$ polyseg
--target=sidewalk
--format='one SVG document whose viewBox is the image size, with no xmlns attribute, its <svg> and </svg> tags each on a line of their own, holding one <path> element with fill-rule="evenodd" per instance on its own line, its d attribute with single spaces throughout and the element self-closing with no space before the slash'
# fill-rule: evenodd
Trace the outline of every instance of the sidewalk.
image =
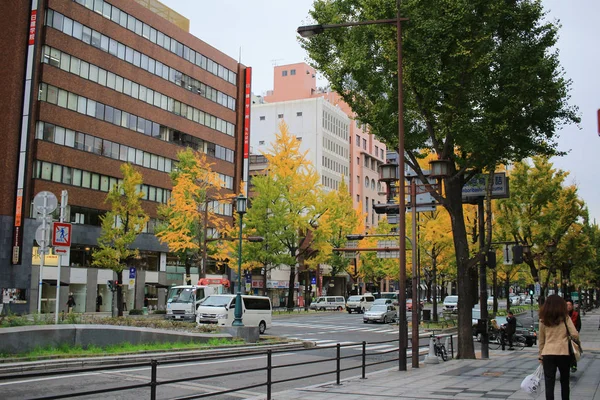
<svg viewBox="0 0 600 400">
<path fill-rule="evenodd" d="M 377 372 L 367 375 L 367 379 L 353 378 L 345 380 L 338 386 L 335 382 L 275 393 L 271 398 L 279 400 L 299 400 L 309 398 L 313 400 L 347 399 L 358 400 L 370 396 L 375 399 L 455 399 L 459 400 L 474 399 L 532 399 L 529 395 L 520 390 L 520 383 L 525 376 L 531 374 L 538 366 L 538 348 L 536 346 L 520 351 L 510 351 L 491 350 L 489 360 L 453 360 L 435 365 L 423 365 L 418 369 L 410 369 L 405 372 L 400 372 L 395 368 Z M 577 372 L 571 375 L 571 400 L 600 400 L 600 332 L 599 328 L 600 310 L 596 309 L 582 317 L 581 339 L 584 352 Z M 555 386 L 555 398 L 560 399 L 560 382 Z M 537 398 L 544 399 L 546 395 L 542 392 Z M 266 399 L 263 395 L 254 400 Z"/>
</svg>

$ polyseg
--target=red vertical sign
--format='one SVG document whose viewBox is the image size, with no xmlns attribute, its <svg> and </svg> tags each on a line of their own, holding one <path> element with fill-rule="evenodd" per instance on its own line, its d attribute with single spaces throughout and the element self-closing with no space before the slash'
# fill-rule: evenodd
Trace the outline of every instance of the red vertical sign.
<svg viewBox="0 0 600 400">
<path fill-rule="evenodd" d="M 248 66 L 245 71 L 245 89 L 244 128 L 244 146 L 243 153 L 244 161 L 249 158 L 249 148 L 250 126 L 251 95 L 251 90 L 252 68 Z"/>
<path fill-rule="evenodd" d="M 37 20 L 37 10 L 32 10 L 31 13 L 30 19 L 29 34 L 28 45 L 33 45 L 35 41 L 36 26 Z"/>
</svg>

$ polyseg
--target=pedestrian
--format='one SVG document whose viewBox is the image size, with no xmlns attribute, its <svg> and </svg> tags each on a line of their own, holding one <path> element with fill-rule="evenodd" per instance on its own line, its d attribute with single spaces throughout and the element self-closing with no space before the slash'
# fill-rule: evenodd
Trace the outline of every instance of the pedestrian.
<svg viewBox="0 0 600 400">
<path fill-rule="evenodd" d="M 72 291 L 71 293 L 69 293 L 68 299 L 66 304 L 68 308 L 68 313 L 72 313 L 73 309 L 73 306 L 74 308 L 76 304 L 74 298 Z"/>
<path fill-rule="evenodd" d="M 512 311 L 508 311 L 507 316 L 507 320 L 505 330 L 508 340 L 509 345 L 509 349 L 507 350 L 514 350 L 513 345 L 513 337 L 516 332 L 516 318 L 513 313 Z"/>
<path fill-rule="evenodd" d="M 572 300 L 567 300 L 567 308 L 569 316 L 571 319 L 577 331 L 580 332 L 581 328 L 581 319 L 579 314 L 574 308 L 574 304 Z M 576 360 L 572 360 L 571 368 L 571 372 L 573 373 L 577 371 L 577 362 Z"/>
<path fill-rule="evenodd" d="M 100 312 L 101 307 L 103 304 L 103 299 L 100 293 L 99 293 L 96 300 L 96 312 Z"/>
<path fill-rule="evenodd" d="M 149 300 L 146 294 L 144 297 L 144 307 L 148 308 L 149 304 Z"/>
<path fill-rule="evenodd" d="M 570 390 L 569 385 L 571 358 L 569 351 L 568 334 L 574 339 L 579 339 L 579 334 L 572 321 L 568 316 L 567 305 L 563 298 L 555 294 L 547 297 L 539 312 L 540 327 L 539 334 L 539 361 L 543 365 L 545 384 L 546 400 L 554 400 L 554 389 L 556 378 L 557 367 L 560 373 L 561 395 L 561 400 L 569 400 L 570 396 Z"/>
<path fill-rule="evenodd" d="M 581 328 L 581 319 L 579 313 L 574 308 L 574 304 L 572 300 L 567 300 L 567 307 L 568 313 L 574 325 L 578 332 L 580 332 Z"/>
</svg>

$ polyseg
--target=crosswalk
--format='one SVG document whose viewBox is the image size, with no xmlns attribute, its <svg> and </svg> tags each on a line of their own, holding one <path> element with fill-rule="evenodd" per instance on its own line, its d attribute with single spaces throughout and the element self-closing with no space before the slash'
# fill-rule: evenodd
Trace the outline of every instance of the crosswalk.
<svg viewBox="0 0 600 400">
<path fill-rule="evenodd" d="M 339 343 L 342 347 L 342 350 L 352 349 L 353 350 L 362 351 L 362 343 L 338 341 L 334 340 L 311 338 L 287 337 L 290 339 L 298 340 L 315 343 L 316 347 L 332 347 Z M 388 344 L 370 344 L 366 343 L 366 353 L 384 353 L 398 351 L 400 348 L 392 343 Z M 428 350 L 428 346 L 423 346 L 418 349 L 420 353 Z M 412 350 L 408 350 L 408 354 L 412 354 Z"/>
<path fill-rule="evenodd" d="M 329 325 L 320 323 L 318 324 L 311 324 L 281 321 L 273 321 L 272 326 L 277 327 L 308 328 L 311 329 L 310 335 L 315 335 L 326 334 L 337 331 L 352 332 L 371 332 L 394 335 L 398 335 L 398 329 L 394 326 L 384 325 L 382 326 L 370 325 L 362 327 L 338 325 Z"/>
</svg>

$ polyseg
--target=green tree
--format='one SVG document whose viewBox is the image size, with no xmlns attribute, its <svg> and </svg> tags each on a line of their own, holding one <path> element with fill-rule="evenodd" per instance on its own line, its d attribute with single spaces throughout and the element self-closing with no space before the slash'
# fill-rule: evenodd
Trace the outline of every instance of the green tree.
<svg viewBox="0 0 600 400">
<path fill-rule="evenodd" d="M 290 133 L 286 124 L 282 121 L 271 149 L 264 154 L 268 161 L 267 174 L 260 176 L 255 176 L 252 181 L 255 186 L 255 195 L 244 221 L 248 229 L 253 229 L 258 235 L 269 238 L 270 248 L 262 247 L 266 251 L 277 251 L 277 262 L 290 266 L 289 287 L 287 303 L 288 308 L 292 308 L 296 271 L 301 262 L 314 255 L 313 247 L 318 236 L 313 233 L 318 228 L 320 219 L 325 211 L 324 204 L 318 201 L 320 192 L 319 177 L 306 157 L 306 153 L 300 152 L 300 142 Z M 270 215 L 268 223 L 264 221 L 266 215 Z"/>
<path fill-rule="evenodd" d="M 160 206 L 158 210 L 162 223 L 157 226 L 156 235 L 161 242 L 165 243 L 169 246 L 169 250 L 177 254 L 185 266 L 187 285 L 192 284 L 190 273 L 192 264 L 201 264 L 206 237 L 207 229 L 210 226 L 218 230 L 223 229 L 225 223 L 223 219 L 216 214 L 210 205 L 214 196 L 219 197 L 218 192 L 222 185 L 222 181 L 216 172 L 212 171 L 212 164 L 208 162 L 205 155 L 188 148 L 177 155 L 178 161 L 177 166 L 170 175 L 173 184 L 173 188 L 171 196 L 166 204 Z M 206 272 L 203 264 L 200 272 L 201 278 Z"/>
<path fill-rule="evenodd" d="M 142 182 L 142 176 L 131 164 L 122 164 L 121 169 L 124 179 L 111 188 L 105 201 L 110 204 L 110 209 L 101 219 L 101 234 L 98 240 L 98 249 L 94 251 L 92 265 L 101 268 L 112 269 L 117 275 L 120 282 L 122 277 L 122 271 L 127 268 L 127 262 L 139 255 L 138 249 L 130 247 L 148 221 L 148 217 L 142 207 L 141 202 L 143 195 L 139 189 Z M 117 285 L 117 304 L 118 316 L 123 316 L 122 285 Z"/>
<path fill-rule="evenodd" d="M 441 159 L 450 161 L 450 177 L 444 180 L 444 190 L 433 194 L 451 215 L 458 278 L 459 312 L 459 334 L 458 353 L 460 358 L 475 358 L 471 333 L 471 309 L 477 282 L 473 271 L 479 257 L 470 257 L 462 204 L 462 187 L 472 174 L 488 170 L 499 164 L 522 159 L 537 154 L 557 154 L 555 134 L 558 125 L 577 121 L 575 111 L 567 105 L 569 83 L 560 67 L 556 49 L 557 25 L 544 21 L 544 11 L 540 1 L 438 0 L 403 0 L 400 9 L 401 15 L 410 19 L 403 25 L 404 53 L 405 142 L 407 163 L 425 180 L 418 163 L 420 149 L 429 149 Z M 320 70 L 355 113 L 360 121 L 369 124 L 371 131 L 393 148 L 397 146 L 398 118 L 397 52 L 395 27 L 370 25 L 356 28 L 332 29 L 302 42 L 316 68 Z M 319 24 L 395 18 L 399 0 L 316 0 L 310 15 Z"/>
<path fill-rule="evenodd" d="M 510 174 L 511 182 L 511 198 L 498 200 L 497 222 L 512 240 L 531 247 L 531 251 L 524 254 L 524 262 L 528 265 L 533 281 L 542 284 L 544 296 L 546 294 L 551 277 L 556 275 L 559 266 L 569 258 L 562 240 L 574 225 L 588 218 L 584 203 L 578 196 L 576 186 L 565 186 L 565 181 L 568 175 L 565 171 L 555 169 L 547 157 L 532 157 L 532 165 L 526 161 L 515 164 Z M 557 252 L 549 253 L 550 243 L 557 245 Z"/>
</svg>

